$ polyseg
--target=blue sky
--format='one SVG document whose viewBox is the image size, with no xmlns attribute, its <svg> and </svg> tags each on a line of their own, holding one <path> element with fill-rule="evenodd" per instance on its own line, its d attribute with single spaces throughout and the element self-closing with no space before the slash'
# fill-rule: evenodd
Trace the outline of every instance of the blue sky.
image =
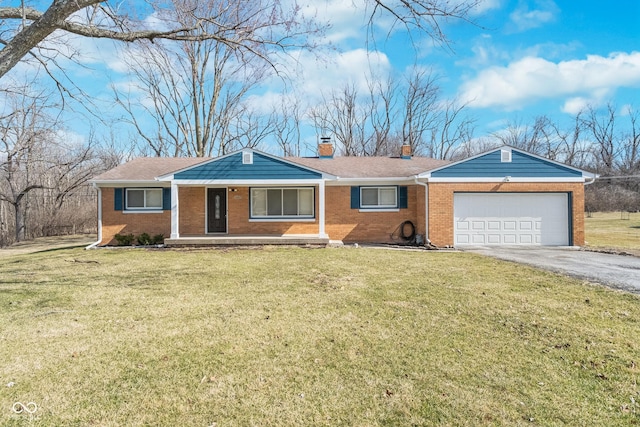
<svg viewBox="0 0 640 427">
<path fill-rule="evenodd" d="M 349 82 L 364 89 L 367 72 L 372 66 L 382 73 L 400 74 L 413 65 L 429 68 L 437 75 L 443 96 L 467 102 L 469 115 L 476 119 L 475 137 L 480 137 L 499 131 L 512 122 L 532 123 L 535 116 L 544 114 L 560 124 L 569 123 L 578 111 L 588 105 L 600 107 L 611 101 L 623 115 L 628 107 L 640 108 L 640 0 L 620 0 L 609 2 L 590 0 L 485 0 L 473 13 L 477 26 L 459 22 L 445 23 L 443 28 L 451 41 L 450 49 L 435 46 L 430 40 L 413 34 L 413 45 L 400 27 L 387 38 L 381 35 L 388 33 L 388 21 L 380 18 L 376 44 L 367 43 L 366 28 L 367 15 L 362 0 L 300 0 L 303 10 L 331 23 L 332 27 L 323 43 L 331 42 L 337 49 L 325 51 L 325 61 L 318 63 L 312 54 L 301 53 L 297 56 L 302 73 L 294 78 L 293 86 L 309 100 L 320 99 L 322 91 Z M 96 107 L 104 117 L 116 117 L 120 114 L 111 101 L 111 83 L 127 84 L 119 50 L 112 42 L 74 39 L 74 44 L 81 47 L 83 68 L 69 63 L 67 72 L 80 88 L 102 100 Z M 69 138 L 86 138 L 92 119 L 69 115 Z M 255 96 L 262 104 L 277 99 L 283 88 L 279 78 L 268 82 Z M 113 133 L 124 142 L 130 130 L 123 126 L 106 127 L 96 121 L 93 126 L 98 134 Z M 310 130 L 307 138 L 309 147 L 314 145 L 315 137 Z M 26 65 L 12 71 L 14 77 L 24 73 Z"/>
</svg>

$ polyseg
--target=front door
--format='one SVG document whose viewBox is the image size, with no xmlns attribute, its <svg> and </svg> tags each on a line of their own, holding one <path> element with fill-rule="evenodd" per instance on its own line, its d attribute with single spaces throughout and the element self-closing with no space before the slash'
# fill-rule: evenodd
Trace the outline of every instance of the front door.
<svg viewBox="0 0 640 427">
<path fill-rule="evenodd" d="M 207 188 L 207 216 L 208 220 L 207 229 L 207 233 L 227 233 L 227 215 L 226 213 L 227 209 L 226 188 Z"/>
</svg>

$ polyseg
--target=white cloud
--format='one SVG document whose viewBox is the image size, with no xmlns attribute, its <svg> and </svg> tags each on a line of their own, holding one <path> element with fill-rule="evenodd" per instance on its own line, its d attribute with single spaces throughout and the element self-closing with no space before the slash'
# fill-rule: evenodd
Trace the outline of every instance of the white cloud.
<svg viewBox="0 0 640 427">
<path fill-rule="evenodd" d="M 354 0 L 350 1 L 338 0 L 329 0 L 324 2 L 311 2 L 302 9 L 302 14 L 308 18 L 313 17 L 319 22 L 326 22 L 330 24 L 331 28 L 327 33 L 326 42 L 335 43 L 341 43 L 350 39 L 362 40 L 367 23 L 364 12 L 366 8 L 366 0 Z"/>
<path fill-rule="evenodd" d="M 482 0 L 471 9 L 471 16 L 479 16 L 484 14 L 491 10 L 501 8 L 502 0 Z"/>
<path fill-rule="evenodd" d="M 555 21 L 556 17 L 560 11 L 556 4 L 551 0 L 538 0 L 534 2 L 535 4 L 535 8 L 529 8 L 526 2 L 521 2 L 518 8 L 510 14 L 510 21 L 513 27 L 510 30 L 517 32 L 523 32 L 531 29 L 540 27 L 548 23 Z"/>
<path fill-rule="evenodd" d="M 595 104 L 594 100 L 589 99 L 584 97 L 573 97 L 566 100 L 562 108 L 562 111 L 569 114 L 573 116 L 577 115 L 579 113 L 589 106 Z"/>
<path fill-rule="evenodd" d="M 383 52 L 369 52 L 362 48 L 339 53 L 335 52 L 321 61 L 310 52 L 300 52 L 296 57 L 299 73 L 288 85 L 294 89 L 307 104 L 314 105 L 322 99 L 323 94 L 327 95 L 333 90 L 338 90 L 346 84 L 350 84 L 360 93 L 368 92 L 367 81 L 377 77 L 385 78 L 392 69 L 389 59 Z M 252 105 L 261 106 L 267 111 L 273 105 L 279 105 L 281 99 L 285 92 L 280 79 L 276 77 L 265 94 L 252 96 Z M 290 64 L 289 69 L 294 68 Z"/>
<path fill-rule="evenodd" d="M 468 102 L 474 107 L 496 107 L 512 110 L 520 109 L 536 100 L 566 97 L 573 98 L 564 105 L 567 111 L 577 108 L 581 98 L 591 101 L 603 99 L 612 95 L 620 87 L 640 87 L 640 51 L 630 53 L 613 53 L 606 57 L 590 54 L 586 59 L 563 61 L 556 63 L 537 57 L 526 57 L 513 62 L 505 67 L 493 67 L 483 70 L 474 78 L 464 83 L 460 89 L 461 99 Z"/>
</svg>

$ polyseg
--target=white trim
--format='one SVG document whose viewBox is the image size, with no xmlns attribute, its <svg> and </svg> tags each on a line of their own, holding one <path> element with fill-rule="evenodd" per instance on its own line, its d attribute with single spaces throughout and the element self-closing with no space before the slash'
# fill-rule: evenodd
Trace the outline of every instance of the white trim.
<svg viewBox="0 0 640 427">
<path fill-rule="evenodd" d="M 281 222 L 285 223 L 296 222 L 305 222 L 312 223 L 316 221 L 316 218 L 294 218 L 290 217 L 282 218 L 281 217 L 275 218 L 268 218 L 250 218 L 249 221 L 250 223 L 255 222 L 253 223 L 270 222 Z"/>
<path fill-rule="evenodd" d="M 93 183 L 93 187 L 97 189 L 97 240 L 93 243 L 84 248 L 87 249 L 93 249 L 97 246 L 102 242 L 103 235 L 102 224 L 102 193 L 101 188 L 94 184 Z"/>
<path fill-rule="evenodd" d="M 512 151 L 510 147 L 504 147 L 502 148 L 501 149 L 501 155 L 500 157 L 501 163 L 511 163 L 512 161 Z"/>
<path fill-rule="evenodd" d="M 353 186 L 380 186 L 401 185 L 403 184 L 410 185 L 414 183 L 414 179 L 413 175 L 408 177 L 387 177 L 365 178 L 341 178 L 339 177 L 335 180 L 329 180 L 325 183 L 329 186 L 344 186 L 348 185 Z"/>
<path fill-rule="evenodd" d="M 427 184 L 418 180 L 417 175 L 414 180 L 415 184 L 419 186 L 423 186 L 425 191 L 424 193 L 425 201 L 425 233 L 424 238 L 425 236 L 424 243 L 430 243 L 429 236 L 429 189 Z M 417 195 L 417 190 L 416 193 Z M 417 204 L 417 199 L 416 202 Z"/>
<path fill-rule="evenodd" d="M 320 179 L 293 180 L 277 179 L 267 180 L 255 179 L 250 180 L 175 180 L 171 181 L 182 186 L 207 186 L 211 187 L 234 186 L 268 187 L 269 186 L 292 187 L 296 187 L 313 185 L 317 185 L 324 181 Z"/>
<path fill-rule="evenodd" d="M 390 210 L 399 209 L 399 191 L 398 186 L 394 185 L 386 185 L 384 186 L 363 186 L 359 187 L 360 194 L 359 197 L 360 202 L 359 207 L 360 210 L 373 210 L 386 211 Z M 395 204 L 387 204 L 383 205 L 379 204 L 380 200 L 380 189 L 393 189 L 395 194 Z M 363 205 L 363 191 L 372 189 L 377 189 L 377 196 L 378 204 L 374 205 Z"/>
<path fill-rule="evenodd" d="M 506 182 L 513 183 L 584 183 L 586 179 L 582 177 L 566 178 L 555 177 L 536 178 L 524 177 L 522 178 L 509 176 L 507 181 L 505 176 L 500 177 L 474 178 L 469 177 L 463 178 L 446 177 L 438 178 L 428 178 L 428 183 L 502 183 Z"/>
<path fill-rule="evenodd" d="M 175 182 L 171 182 L 171 232 L 170 239 L 177 239 L 180 237 L 179 232 L 179 192 L 178 186 Z"/>
<path fill-rule="evenodd" d="M 315 221 L 316 217 L 315 194 L 316 189 L 315 186 L 278 187 L 259 187 L 253 186 L 248 188 L 249 190 L 249 219 L 260 220 L 268 219 L 266 220 L 278 219 L 286 222 L 289 219 L 312 219 Z M 297 197 L 298 206 L 296 207 L 299 213 L 299 199 L 300 190 L 312 190 L 312 213 L 309 215 L 273 215 L 253 216 L 253 190 L 267 190 L 267 195 L 269 190 L 298 190 Z M 284 211 L 284 195 L 282 192 L 282 199 L 281 199 L 283 211 Z M 265 203 L 268 203 L 268 199 L 265 197 Z"/>
<path fill-rule="evenodd" d="M 145 209 L 139 208 L 141 209 L 129 209 L 121 211 L 122 214 L 162 214 L 164 210 L 150 209 Z"/>
<path fill-rule="evenodd" d="M 148 180 L 134 180 L 102 181 L 95 181 L 91 180 L 90 183 L 96 186 L 109 188 L 114 187 L 129 187 L 152 188 L 167 188 L 170 186 L 165 183 L 160 183 L 155 180 L 150 181 Z"/>
<path fill-rule="evenodd" d="M 245 165 L 252 165 L 253 163 L 253 152 L 250 150 L 246 149 L 242 150 L 242 164 Z"/>
<path fill-rule="evenodd" d="M 398 212 L 401 210 L 398 208 L 361 208 L 360 207 L 359 212 L 365 213 L 370 212 Z"/>
<path fill-rule="evenodd" d="M 318 214 L 319 233 L 318 233 L 320 237 L 329 237 L 326 233 L 325 226 L 325 182 L 321 181 L 318 185 L 318 193 L 319 191 L 318 200 Z"/>
<path fill-rule="evenodd" d="M 123 212 L 147 212 L 162 211 L 164 206 L 163 197 L 164 196 L 162 187 L 154 187 L 150 188 L 144 187 L 126 187 L 124 193 L 124 207 Z M 129 197 L 128 193 L 131 191 L 143 191 L 143 202 L 145 206 L 139 207 L 128 207 Z M 160 206 L 153 206 L 147 207 L 147 190 L 156 191 L 161 190 L 161 202 Z"/>
</svg>

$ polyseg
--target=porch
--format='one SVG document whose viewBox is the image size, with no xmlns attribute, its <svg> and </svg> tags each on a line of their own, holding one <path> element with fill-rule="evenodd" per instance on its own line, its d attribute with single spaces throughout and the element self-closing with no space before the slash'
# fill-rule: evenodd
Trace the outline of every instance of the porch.
<svg viewBox="0 0 640 427">
<path fill-rule="evenodd" d="M 190 247 L 197 246 L 257 246 L 266 245 L 319 246 L 327 246 L 330 242 L 329 237 L 320 237 L 316 235 L 300 235 L 289 234 L 285 235 L 216 235 L 194 236 L 181 236 L 177 238 L 170 238 L 163 240 L 166 247 L 181 247 L 186 246 Z"/>
</svg>

